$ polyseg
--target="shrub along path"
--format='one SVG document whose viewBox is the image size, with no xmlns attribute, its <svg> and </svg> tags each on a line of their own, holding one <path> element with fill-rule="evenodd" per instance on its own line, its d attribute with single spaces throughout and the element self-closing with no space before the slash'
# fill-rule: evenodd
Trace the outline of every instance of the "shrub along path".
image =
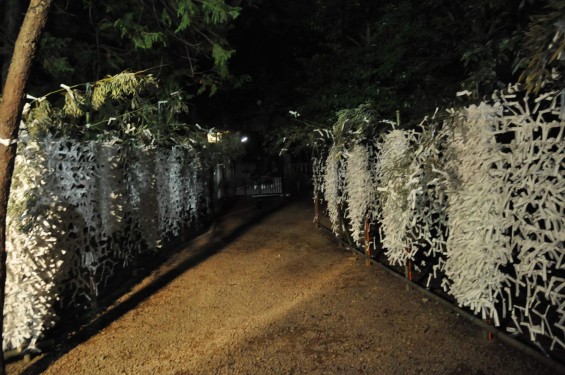
<svg viewBox="0 0 565 375">
<path fill-rule="evenodd" d="M 273 213 L 232 239 L 224 236 L 241 224 L 251 210 L 237 210 L 155 272 L 119 302 L 128 305 L 128 299 L 139 299 L 78 343 L 57 350 L 26 365 L 21 362 L 11 363 L 8 373 L 85 374 L 466 374 L 549 374 L 553 372 L 523 354 L 498 342 L 488 342 L 480 330 L 440 304 L 425 298 L 415 290 L 406 291 L 404 284 L 384 271 L 366 268 L 363 260 L 337 247 L 335 241 L 313 228 L 311 202 L 295 202 Z M 197 249 L 205 242 L 220 244 L 214 251 Z"/>
</svg>

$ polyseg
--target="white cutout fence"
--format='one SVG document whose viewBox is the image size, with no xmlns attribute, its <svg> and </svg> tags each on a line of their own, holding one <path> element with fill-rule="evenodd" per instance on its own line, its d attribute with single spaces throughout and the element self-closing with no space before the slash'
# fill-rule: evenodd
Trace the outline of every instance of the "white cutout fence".
<svg viewBox="0 0 565 375">
<path fill-rule="evenodd" d="M 377 139 L 363 141 L 366 146 L 337 143 L 330 144 L 325 163 L 314 159 L 315 193 L 325 198 L 334 232 L 338 233 L 340 204 L 354 240 L 361 240 L 360 218 L 367 217 L 379 227 L 379 239 L 384 248 L 384 255 L 390 264 L 403 266 L 412 261 L 417 270 L 427 275 L 426 287 L 434 282 L 463 306 L 511 334 L 521 335 L 547 353 L 563 355 L 565 346 L 565 122 L 559 115 L 560 92 L 550 92 L 532 100 L 510 87 L 494 96 L 492 102 L 450 111 L 445 120 L 425 119 L 419 131 L 392 130 Z"/>
<path fill-rule="evenodd" d="M 193 150 L 176 146 L 169 149 L 139 148 L 112 143 L 80 142 L 69 139 L 47 138 L 41 141 L 20 140 L 8 212 L 7 273 L 3 350 L 21 347 L 33 348 L 47 330 L 56 324 L 60 309 L 89 309 L 92 303 L 108 285 L 108 281 L 118 273 L 130 269 L 140 256 L 153 254 L 170 240 L 197 226 L 198 222 L 209 210 L 207 175 L 198 154 Z"/>
</svg>

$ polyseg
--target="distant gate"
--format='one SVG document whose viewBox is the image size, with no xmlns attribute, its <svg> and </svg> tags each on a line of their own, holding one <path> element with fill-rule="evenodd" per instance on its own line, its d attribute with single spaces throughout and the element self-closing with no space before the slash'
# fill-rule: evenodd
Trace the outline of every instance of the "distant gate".
<svg viewBox="0 0 565 375">
<path fill-rule="evenodd" d="M 242 186 L 238 186 L 236 190 L 236 196 L 258 196 L 279 195 L 283 195 L 282 182 L 282 177 L 270 177 L 268 178 L 263 178 L 259 180 L 254 182 L 250 182 Z"/>
</svg>

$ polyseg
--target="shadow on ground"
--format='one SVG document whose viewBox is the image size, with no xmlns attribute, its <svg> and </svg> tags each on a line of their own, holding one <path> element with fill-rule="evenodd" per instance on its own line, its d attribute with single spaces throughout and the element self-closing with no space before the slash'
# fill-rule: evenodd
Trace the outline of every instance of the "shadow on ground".
<svg viewBox="0 0 565 375">
<path fill-rule="evenodd" d="M 112 295 L 113 298 L 107 298 L 98 309 L 99 313 L 93 318 L 64 327 L 60 333 L 52 340 L 58 343 L 53 349 L 37 360 L 22 372 L 22 375 L 29 375 L 42 373 L 54 362 L 77 346 L 86 341 L 116 320 L 135 308 L 149 297 L 165 287 L 181 274 L 205 261 L 220 252 L 227 245 L 245 233 L 252 227 L 286 204 L 287 200 L 278 197 L 250 200 L 235 205 L 228 210 L 215 221 L 207 232 L 191 240 L 176 246 L 169 252 L 172 262 L 166 262 L 153 271 L 153 276 L 150 281 L 144 284 L 143 277 L 125 285 Z M 129 290 L 136 283 L 143 286 Z"/>
</svg>

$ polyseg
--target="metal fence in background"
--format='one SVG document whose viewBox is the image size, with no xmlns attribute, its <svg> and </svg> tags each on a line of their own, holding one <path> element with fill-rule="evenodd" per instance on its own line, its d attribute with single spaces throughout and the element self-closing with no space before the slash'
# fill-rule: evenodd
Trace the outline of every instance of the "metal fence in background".
<svg viewBox="0 0 565 375">
<path fill-rule="evenodd" d="M 236 189 L 236 196 L 258 196 L 279 195 L 283 195 L 282 178 L 280 177 L 272 177 L 270 178 L 264 179 L 254 182 L 250 182 L 242 186 L 238 186 Z"/>
</svg>

